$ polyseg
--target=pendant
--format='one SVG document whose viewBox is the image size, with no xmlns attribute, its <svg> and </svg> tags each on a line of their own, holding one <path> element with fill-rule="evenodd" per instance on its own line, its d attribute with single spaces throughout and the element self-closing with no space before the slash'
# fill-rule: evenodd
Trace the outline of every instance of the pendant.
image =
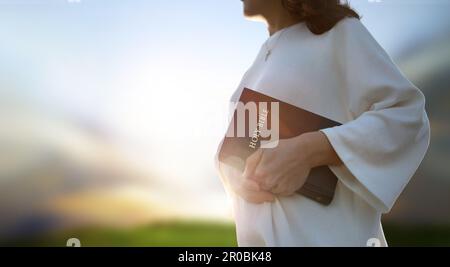
<svg viewBox="0 0 450 267">
<path fill-rule="evenodd" d="M 271 50 L 268 50 L 265 57 L 265 60 L 266 62 L 271 54 Z"/>
</svg>

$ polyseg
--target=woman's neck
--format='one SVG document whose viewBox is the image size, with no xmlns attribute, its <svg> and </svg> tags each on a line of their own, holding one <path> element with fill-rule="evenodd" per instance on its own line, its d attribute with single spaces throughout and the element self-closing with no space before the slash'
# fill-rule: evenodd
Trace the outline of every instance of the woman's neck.
<svg viewBox="0 0 450 267">
<path fill-rule="evenodd" d="M 301 20 L 297 18 L 295 18 L 285 10 L 281 11 L 283 12 L 278 12 L 272 16 L 268 17 L 265 18 L 270 36 L 279 31 L 285 28 L 301 22 Z"/>
</svg>

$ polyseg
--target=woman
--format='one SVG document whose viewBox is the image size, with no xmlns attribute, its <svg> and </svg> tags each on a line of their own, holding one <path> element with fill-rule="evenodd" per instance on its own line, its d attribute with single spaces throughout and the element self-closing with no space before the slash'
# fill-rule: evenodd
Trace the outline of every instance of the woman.
<svg viewBox="0 0 450 267">
<path fill-rule="evenodd" d="M 247 87 L 336 121 L 343 125 L 304 134 L 294 138 L 280 141 L 276 148 L 259 150 L 247 160 L 244 173 L 216 161 L 223 183 L 233 202 L 233 212 L 236 224 L 239 246 L 365 246 L 370 242 L 383 246 L 387 245 L 380 222 L 382 214 L 390 211 L 395 201 L 417 169 L 428 148 L 430 135 L 429 123 L 425 110 L 425 96 L 401 74 L 396 66 L 359 20 L 359 16 L 346 5 L 340 4 L 338 0 L 243 0 L 246 17 L 266 22 L 270 36 L 262 47 L 253 64 L 245 74 L 231 101 L 237 102 L 243 88 Z M 327 165 L 339 179 L 333 201 L 328 207 L 295 193 L 302 186 L 312 167 Z"/>
</svg>

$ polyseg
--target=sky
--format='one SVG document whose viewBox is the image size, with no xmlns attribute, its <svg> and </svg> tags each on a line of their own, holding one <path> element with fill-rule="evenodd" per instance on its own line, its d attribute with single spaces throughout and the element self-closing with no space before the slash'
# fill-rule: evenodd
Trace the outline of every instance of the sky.
<svg viewBox="0 0 450 267">
<path fill-rule="evenodd" d="M 90 122 L 114 136 L 121 149 L 170 183 L 181 185 L 187 190 L 198 193 L 224 195 L 214 168 L 213 158 L 218 144 L 225 131 L 229 98 L 238 84 L 243 74 L 250 65 L 268 34 L 263 24 L 245 20 L 242 16 L 242 2 L 237 0 L 0 0 L 0 96 L 3 101 L 24 101 L 39 108 L 45 116 L 65 116 Z M 450 26 L 449 10 L 450 0 L 387 0 L 375 1 L 353 0 L 351 4 L 363 17 L 362 21 L 380 43 L 395 59 L 406 48 L 424 39 L 434 38 Z"/>
</svg>

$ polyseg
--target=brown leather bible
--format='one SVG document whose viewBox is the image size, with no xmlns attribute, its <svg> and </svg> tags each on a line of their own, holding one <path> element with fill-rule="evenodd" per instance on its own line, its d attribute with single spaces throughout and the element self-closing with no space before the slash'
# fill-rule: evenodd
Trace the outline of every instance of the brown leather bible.
<svg viewBox="0 0 450 267">
<path fill-rule="evenodd" d="M 227 134 L 224 139 L 221 147 L 219 151 L 219 161 L 220 161 L 244 172 L 246 159 L 255 152 L 258 148 L 263 147 L 261 142 L 269 142 L 270 136 L 257 135 L 255 130 L 267 129 L 269 132 L 277 129 L 270 129 L 277 125 L 272 120 L 271 113 L 275 113 L 274 102 L 278 113 L 278 140 L 291 138 L 307 132 L 311 132 L 326 128 L 341 125 L 339 123 L 319 115 L 247 88 L 245 88 L 240 97 L 239 102 L 244 105 L 253 102 L 257 112 L 252 114 L 249 110 L 244 110 L 244 113 L 235 110 L 233 118 L 230 123 Z M 331 170 L 326 166 L 319 166 L 311 170 L 306 182 L 297 192 L 298 193 L 313 200 L 325 205 L 329 205 L 333 198 L 337 182 L 337 178 Z M 256 125 L 252 126 L 249 122 L 252 121 L 250 115 L 255 116 L 255 113 L 258 118 L 253 118 L 253 125 L 256 119 Z M 238 115 L 243 116 L 241 115 L 245 114 L 245 118 L 238 119 Z M 238 128 L 246 126 L 243 130 Z M 238 121 L 243 125 L 238 125 Z"/>
</svg>

